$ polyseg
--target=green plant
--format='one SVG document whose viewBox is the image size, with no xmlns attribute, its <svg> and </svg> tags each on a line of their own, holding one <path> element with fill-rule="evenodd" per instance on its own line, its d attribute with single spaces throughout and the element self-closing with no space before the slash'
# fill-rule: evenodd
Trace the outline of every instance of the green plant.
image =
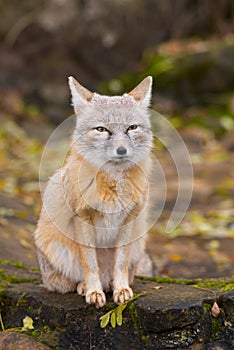
<svg viewBox="0 0 234 350">
<path fill-rule="evenodd" d="M 101 328 L 104 328 L 110 323 L 113 329 L 114 327 L 115 329 L 116 325 L 120 326 L 122 325 L 123 317 L 123 312 L 126 308 L 127 307 L 137 299 L 140 297 L 144 296 L 148 293 L 140 293 L 142 294 L 137 294 L 133 296 L 133 297 L 123 304 L 119 305 L 102 316 L 100 318 L 101 322 L 100 324 Z"/>
<path fill-rule="evenodd" d="M 27 316 L 23 319 L 23 323 L 22 327 L 8 328 L 6 329 L 3 322 L 1 314 L 1 311 L 0 313 L 0 324 L 3 332 L 4 331 L 10 331 L 17 332 L 21 333 L 26 332 L 33 330 L 34 330 L 33 321 L 33 319 L 31 317 Z"/>
</svg>

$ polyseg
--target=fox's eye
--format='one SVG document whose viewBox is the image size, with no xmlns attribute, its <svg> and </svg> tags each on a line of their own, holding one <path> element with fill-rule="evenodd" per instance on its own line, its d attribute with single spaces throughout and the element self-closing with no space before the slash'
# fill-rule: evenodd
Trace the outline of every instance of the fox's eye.
<svg viewBox="0 0 234 350">
<path fill-rule="evenodd" d="M 108 131 L 105 127 L 99 126 L 100 127 L 96 127 L 96 130 L 100 132 L 108 132 Z"/>
<path fill-rule="evenodd" d="M 138 129 L 136 128 L 139 127 L 135 124 L 133 124 L 129 126 L 127 130 L 127 131 L 132 130 Z"/>
</svg>

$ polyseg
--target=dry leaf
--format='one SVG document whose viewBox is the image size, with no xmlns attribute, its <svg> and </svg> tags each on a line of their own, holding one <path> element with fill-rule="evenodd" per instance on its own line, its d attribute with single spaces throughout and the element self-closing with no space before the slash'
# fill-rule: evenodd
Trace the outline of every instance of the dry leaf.
<svg viewBox="0 0 234 350">
<path fill-rule="evenodd" d="M 170 256 L 170 260 L 174 262 L 179 262 L 183 259 L 182 258 L 179 254 L 173 254 Z"/>
<path fill-rule="evenodd" d="M 217 303 L 215 301 L 211 309 L 212 315 L 213 317 L 217 318 L 218 317 L 220 313 L 220 309 Z"/>
<path fill-rule="evenodd" d="M 19 241 L 21 246 L 25 248 L 25 249 L 29 249 L 32 250 L 33 248 L 33 247 L 32 243 L 23 238 L 22 237 Z"/>
</svg>

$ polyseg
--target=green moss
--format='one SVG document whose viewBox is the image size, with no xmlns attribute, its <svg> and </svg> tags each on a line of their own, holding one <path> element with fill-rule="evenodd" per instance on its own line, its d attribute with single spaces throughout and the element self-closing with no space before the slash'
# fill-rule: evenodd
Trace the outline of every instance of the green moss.
<svg viewBox="0 0 234 350">
<path fill-rule="evenodd" d="M 234 275 L 230 278 L 210 279 L 203 279 L 205 280 L 199 279 L 175 279 L 164 277 L 155 277 L 157 278 L 152 277 L 138 276 L 136 278 L 144 281 L 153 281 L 159 283 L 178 284 L 187 285 L 191 285 L 197 288 L 216 288 L 224 292 L 226 292 L 234 290 Z"/>
<path fill-rule="evenodd" d="M 182 329 L 181 334 L 180 336 L 183 341 L 186 341 L 188 338 L 188 331 L 187 330 L 183 330 Z"/>
<path fill-rule="evenodd" d="M 137 331 L 141 331 L 142 329 L 141 323 L 138 315 L 136 306 L 135 306 L 134 302 L 133 302 L 129 304 L 128 307 L 129 314 L 131 315 L 134 327 Z"/>
<path fill-rule="evenodd" d="M 58 348 L 57 347 L 59 343 L 59 336 L 61 332 L 61 330 L 60 329 L 56 329 L 52 331 L 51 330 L 49 326 L 44 326 L 43 329 L 36 329 L 31 332 L 26 333 L 36 339 L 40 342 L 45 344 L 50 347 L 54 348 Z"/>
<path fill-rule="evenodd" d="M 116 308 L 116 303 L 114 302 L 109 302 L 107 303 L 103 306 L 101 310 L 104 312 L 109 312 L 111 310 Z M 95 311 L 96 311 L 96 308 L 92 309 Z"/>
<path fill-rule="evenodd" d="M 24 265 L 23 266 L 22 262 L 15 262 L 11 264 L 13 265 L 12 266 L 16 268 L 22 269 L 26 269 Z"/>
<path fill-rule="evenodd" d="M 2 270 L 0 270 L 0 279 L 6 282 L 16 284 L 21 283 L 34 282 L 38 280 L 35 278 L 24 277 L 20 277 L 8 274 L 7 274 Z"/>
<path fill-rule="evenodd" d="M 210 312 L 211 308 L 211 304 L 207 303 L 203 303 L 203 306 L 205 310 Z"/>
<path fill-rule="evenodd" d="M 234 290 L 234 276 L 232 276 L 229 280 L 229 278 L 211 279 L 205 279 L 193 285 L 196 287 L 199 288 L 215 288 L 219 289 L 223 292 L 228 292 Z"/>
<path fill-rule="evenodd" d="M 222 330 L 223 326 L 221 320 L 218 318 L 213 318 L 212 316 L 212 333 L 215 335 Z"/>
<path fill-rule="evenodd" d="M 2 282 L 1 284 L 0 282 L 0 294 L 4 292 L 5 291 L 7 287 L 7 283 Z"/>
<path fill-rule="evenodd" d="M 149 335 L 144 335 L 140 338 L 144 341 L 148 341 L 149 339 Z"/>
<path fill-rule="evenodd" d="M 213 336 L 217 335 L 217 333 L 218 333 L 222 330 L 223 326 L 222 319 L 219 317 L 214 317 L 211 310 L 212 308 L 212 304 L 210 303 L 203 303 L 203 307 L 210 315 L 211 324 L 212 332 Z"/>
<path fill-rule="evenodd" d="M 0 310 L 2 310 L 2 311 L 7 307 L 11 305 L 11 303 L 10 299 L 8 295 L 8 290 L 5 288 L 0 291 Z"/>
<path fill-rule="evenodd" d="M 177 284 L 189 285 L 193 285 L 197 283 L 203 281 L 200 279 L 191 280 L 187 279 L 176 279 L 164 277 L 150 277 L 140 276 L 136 276 L 137 279 L 148 281 L 153 281 L 159 283 Z"/>
<path fill-rule="evenodd" d="M 35 266 L 31 266 L 28 268 L 32 271 L 40 271 L 40 268 Z"/>
<path fill-rule="evenodd" d="M 27 302 L 26 302 L 25 298 L 27 294 L 28 293 L 23 293 L 19 298 L 17 302 L 16 307 L 23 306 L 27 306 Z"/>
<path fill-rule="evenodd" d="M 32 336 L 33 337 L 37 339 L 40 337 L 41 331 L 37 329 L 34 330 L 30 332 L 27 332 L 27 334 Z"/>
<path fill-rule="evenodd" d="M 0 265 L 4 266 L 8 265 L 19 269 L 26 269 L 24 265 L 23 266 L 22 262 L 16 261 L 15 262 L 5 259 L 7 260 L 2 260 L 0 261 Z"/>
<path fill-rule="evenodd" d="M 31 305 L 30 307 L 29 305 L 28 310 L 30 313 L 34 312 L 34 309 Z"/>
<path fill-rule="evenodd" d="M 0 265 L 4 266 L 10 264 L 10 260 L 1 260 L 0 263 Z"/>
<path fill-rule="evenodd" d="M 5 282 L 6 281 L 10 283 L 16 284 L 21 283 L 34 282 L 35 280 L 36 279 L 32 279 L 27 277 L 19 277 L 11 275 L 4 275 Z"/>
</svg>

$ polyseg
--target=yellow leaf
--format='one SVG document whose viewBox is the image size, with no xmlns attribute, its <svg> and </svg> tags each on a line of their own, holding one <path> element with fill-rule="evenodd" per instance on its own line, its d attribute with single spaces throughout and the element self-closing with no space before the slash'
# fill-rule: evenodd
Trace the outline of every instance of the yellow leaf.
<svg viewBox="0 0 234 350">
<path fill-rule="evenodd" d="M 21 246 L 22 246 L 26 249 L 31 249 L 29 250 L 33 249 L 33 248 L 32 244 L 25 239 L 23 238 L 22 237 L 19 241 Z"/>
<path fill-rule="evenodd" d="M 32 318 L 31 318 L 28 316 L 26 316 L 23 320 L 23 325 L 22 330 L 24 330 L 25 331 L 34 329 L 33 322 Z"/>
<path fill-rule="evenodd" d="M 170 260 L 176 262 L 180 262 L 182 259 L 183 258 L 179 255 L 177 254 L 173 254 L 170 256 Z"/>
</svg>

